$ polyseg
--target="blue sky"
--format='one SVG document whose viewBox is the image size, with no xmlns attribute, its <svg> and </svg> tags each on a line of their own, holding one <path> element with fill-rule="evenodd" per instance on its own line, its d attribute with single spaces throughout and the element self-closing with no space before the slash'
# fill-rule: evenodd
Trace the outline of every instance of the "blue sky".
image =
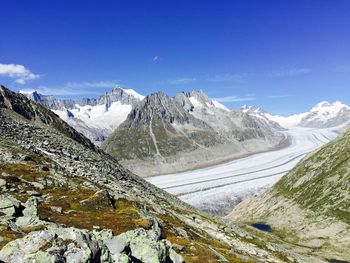
<svg viewBox="0 0 350 263">
<path fill-rule="evenodd" d="M 161 90 L 171 95 L 184 90 L 203 89 L 210 97 L 218 98 L 228 107 L 237 108 L 244 104 L 259 106 L 274 113 L 285 114 L 304 111 L 320 101 L 327 100 L 331 101 L 338 100 L 350 104 L 350 0 L 264 1 L 80 1 L 19 1 L 13 0 L 1 2 L 0 30 L 1 34 L 0 49 L 0 82 L 14 90 L 33 89 L 63 97 L 94 97 L 107 91 L 117 84 L 134 89 L 143 94 L 147 94 Z"/>
</svg>

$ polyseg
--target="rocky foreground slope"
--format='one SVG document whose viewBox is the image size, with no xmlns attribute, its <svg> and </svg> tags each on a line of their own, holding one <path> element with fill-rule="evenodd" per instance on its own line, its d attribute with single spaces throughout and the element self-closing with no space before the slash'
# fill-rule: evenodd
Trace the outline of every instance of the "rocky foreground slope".
<svg viewBox="0 0 350 263">
<path fill-rule="evenodd" d="M 270 225 L 277 236 L 290 243 L 310 249 L 310 253 L 330 259 L 337 259 L 332 262 L 345 262 L 350 261 L 350 163 L 350 129 L 338 138 L 305 159 L 268 191 L 257 197 L 246 200 L 239 204 L 228 217 L 234 222 L 239 221 L 249 223 L 261 223 Z"/>
<path fill-rule="evenodd" d="M 276 262 L 324 262 L 318 258 L 304 256 L 302 251 L 294 252 L 294 248 L 273 237 L 258 232 L 247 226 L 227 225 L 201 214 L 171 195 L 155 187 L 124 169 L 115 159 L 97 149 L 90 141 L 70 127 L 50 111 L 20 95 L 1 87 L 0 94 L 0 261 L 9 262 L 182 262 L 257 262 L 261 261 Z"/>
<path fill-rule="evenodd" d="M 280 144 L 285 137 L 264 120 L 240 111 L 232 111 L 227 109 L 222 105 L 208 98 L 202 91 L 188 93 L 182 92 L 172 98 L 161 92 L 155 93 L 148 96 L 135 106 L 124 122 L 102 143 L 102 147 L 105 151 L 118 158 L 122 159 L 122 163 L 141 176 L 160 174 L 180 171 L 206 165 L 211 165 L 221 161 L 229 160 L 249 153 L 267 150 Z"/>
</svg>

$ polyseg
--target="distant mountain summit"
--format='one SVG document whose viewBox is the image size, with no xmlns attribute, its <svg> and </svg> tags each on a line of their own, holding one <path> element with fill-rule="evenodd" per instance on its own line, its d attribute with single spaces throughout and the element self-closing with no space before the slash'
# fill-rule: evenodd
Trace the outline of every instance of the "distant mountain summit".
<svg viewBox="0 0 350 263">
<path fill-rule="evenodd" d="M 251 106 L 244 105 L 240 108 L 242 112 L 260 119 L 264 121 L 270 126 L 278 130 L 285 130 L 278 122 L 273 120 L 267 112 L 258 107 L 258 108 Z"/>
<path fill-rule="evenodd" d="M 341 126 L 345 126 L 350 124 L 350 107 L 341 102 L 337 101 L 332 103 L 326 102 L 321 102 L 316 105 L 308 111 L 303 113 L 296 114 L 288 116 L 284 116 L 274 115 L 262 110 L 259 108 L 255 108 L 251 106 L 243 106 L 241 110 L 253 116 L 259 117 L 270 123 L 270 125 L 274 125 L 277 123 L 284 128 L 298 127 L 313 128 L 328 128 Z"/>
<path fill-rule="evenodd" d="M 109 136 L 108 135 L 125 120 L 132 107 L 145 97 L 130 89 L 123 89 L 120 87 L 115 87 L 111 92 L 107 92 L 97 99 L 81 99 L 77 100 L 65 99 L 58 99 L 53 96 L 43 95 L 36 92 L 25 92 L 19 91 L 32 100 L 52 110 L 73 127 L 82 133 L 98 145 Z"/>
<path fill-rule="evenodd" d="M 339 101 L 333 102 L 335 103 L 323 102 L 319 103 L 314 107 L 303 117 L 298 125 L 304 127 L 321 128 L 325 128 L 338 126 L 350 122 L 350 107 L 346 105 Z"/>
<path fill-rule="evenodd" d="M 203 91 L 194 91 L 192 92 L 181 92 L 172 98 L 161 92 L 155 93 L 146 97 L 134 107 L 126 119 L 108 138 L 102 145 L 103 149 L 113 155 L 125 160 L 124 164 L 130 169 L 141 175 L 146 175 L 188 169 L 200 164 L 214 162 L 255 151 L 265 150 L 277 145 L 283 140 L 284 136 L 280 134 L 266 122 L 261 119 L 239 111 L 231 111 L 221 104 L 212 100 Z"/>
</svg>

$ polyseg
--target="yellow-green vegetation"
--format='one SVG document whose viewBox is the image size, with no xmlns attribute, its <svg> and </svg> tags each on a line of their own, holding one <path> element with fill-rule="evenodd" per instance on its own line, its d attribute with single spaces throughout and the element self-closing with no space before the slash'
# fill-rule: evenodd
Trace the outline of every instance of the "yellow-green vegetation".
<svg viewBox="0 0 350 263">
<path fill-rule="evenodd" d="M 0 165 L 0 171 L 6 173 L 19 179 L 24 179 L 24 180 L 33 182 L 48 175 L 50 173 L 46 171 L 40 171 L 37 169 L 39 165 L 32 163 L 7 163 L 9 164 L 4 164 Z M 18 179 L 14 179 L 15 182 Z"/>
<path fill-rule="evenodd" d="M 0 244 L 0 249 L 4 246 L 9 242 L 18 238 L 21 238 L 25 233 L 16 232 L 12 230 L 7 226 L 3 225 L 0 224 L 0 230 L 1 236 L 3 239 L 2 243 L 1 241 Z"/>
<path fill-rule="evenodd" d="M 86 206 L 80 202 L 93 197 L 94 193 L 92 190 L 84 189 L 73 190 L 62 188 L 57 188 L 55 189 L 49 189 L 45 190 L 45 194 L 53 197 L 53 198 L 39 204 L 38 208 L 40 217 L 44 219 L 46 218 L 57 223 L 64 224 L 68 226 L 92 230 L 94 226 L 111 229 L 116 234 L 117 234 L 140 227 L 148 228 L 151 226 L 151 222 L 139 215 L 138 210 L 135 204 L 125 199 L 116 200 L 113 207 L 107 204 L 101 205 L 101 203 L 95 206 Z M 63 211 L 61 213 L 51 209 L 51 206 L 56 206 L 61 207 Z M 97 199 L 96 204 L 99 202 Z M 100 209 L 95 208 L 100 207 Z"/>
<path fill-rule="evenodd" d="M 337 139 L 324 147 L 303 161 L 294 169 L 288 175 L 284 177 L 274 186 L 275 192 L 295 201 L 300 205 L 317 213 L 336 218 L 346 223 L 350 224 L 350 134 L 350 130 Z"/>
</svg>

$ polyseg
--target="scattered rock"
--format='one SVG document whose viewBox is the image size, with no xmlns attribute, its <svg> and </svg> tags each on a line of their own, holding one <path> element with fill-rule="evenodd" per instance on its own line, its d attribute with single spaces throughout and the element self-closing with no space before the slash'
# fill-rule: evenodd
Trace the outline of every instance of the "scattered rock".
<svg viewBox="0 0 350 263">
<path fill-rule="evenodd" d="M 7 184 L 5 179 L 1 179 L 0 177 L 0 190 L 4 190 L 2 191 L 6 190 L 6 188 Z"/>
<path fill-rule="evenodd" d="M 92 211 L 97 211 L 109 209 L 114 208 L 113 200 L 112 199 L 109 194 L 107 190 L 101 190 L 97 192 L 93 195 L 93 196 L 87 199 L 80 201 L 81 206 Z"/>
<path fill-rule="evenodd" d="M 5 195 L 0 195 L 0 212 L 4 213 L 5 215 L 10 217 L 14 216 L 18 216 L 21 213 L 20 208 L 20 202 L 16 199 L 9 195 Z"/>
<path fill-rule="evenodd" d="M 172 261 L 174 263 L 183 263 L 184 261 L 183 257 L 175 252 L 174 250 L 170 248 L 169 251 L 169 257 Z"/>
<path fill-rule="evenodd" d="M 50 208 L 53 212 L 58 213 L 60 213 L 61 214 L 63 210 L 62 207 L 56 206 L 50 206 Z"/>
<path fill-rule="evenodd" d="M 36 182 L 29 182 L 36 188 L 37 188 L 41 190 L 45 189 L 45 186 L 43 184 Z"/>
<path fill-rule="evenodd" d="M 109 239 L 105 240 L 104 241 L 105 245 L 108 247 L 109 251 L 113 254 L 121 253 L 124 251 L 128 244 L 125 239 L 124 239 L 120 237 L 116 237 L 116 236 Z"/>
<path fill-rule="evenodd" d="M 154 240 L 150 238 L 146 230 L 142 229 L 134 229 L 118 236 L 128 241 L 132 256 L 137 259 L 143 262 L 147 263 L 160 262 L 164 262 L 166 258 L 166 247 L 163 242 Z"/>
</svg>

